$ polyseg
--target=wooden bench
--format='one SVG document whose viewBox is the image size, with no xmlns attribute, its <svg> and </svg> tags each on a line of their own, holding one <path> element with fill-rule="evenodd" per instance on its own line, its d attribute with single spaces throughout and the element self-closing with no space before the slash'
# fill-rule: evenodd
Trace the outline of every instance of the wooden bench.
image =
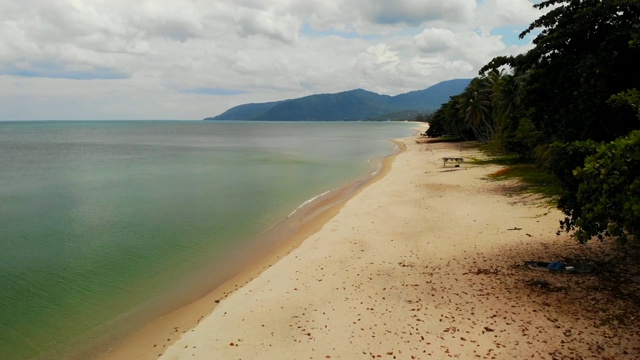
<svg viewBox="0 0 640 360">
<path fill-rule="evenodd" d="M 457 163 L 456 167 L 459 167 L 459 164 L 463 162 L 463 158 L 461 157 L 443 157 L 443 167 L 445 167 L 447 162 L 451 161 Z"/>
</svg>

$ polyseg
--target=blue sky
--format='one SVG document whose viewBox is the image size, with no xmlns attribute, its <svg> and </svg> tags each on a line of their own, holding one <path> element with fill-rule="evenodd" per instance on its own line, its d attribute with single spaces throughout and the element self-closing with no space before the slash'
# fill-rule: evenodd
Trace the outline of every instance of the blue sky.
<svg viewBox="0 0 640 360">
<path fill-rule="evenodd" d="M 237 104 L 280 100 L 318 93 L 328 93 L 360 88 L 391 95 L 422 89 L 444 80 L 474 77 L 479 69 L 495 56 L 522 53 L 530 48 L 531 37 L 520 40 L 517 35 L 541 14 L 529 0 L 370 0 L 144 0 L 133 2 L 126 0 L 94 1 L 56 0 L 6 0 L 0 3 L 0 114 L 0 120 L 61 119 L 198 119 L 216 115 Z"/>
</svg>

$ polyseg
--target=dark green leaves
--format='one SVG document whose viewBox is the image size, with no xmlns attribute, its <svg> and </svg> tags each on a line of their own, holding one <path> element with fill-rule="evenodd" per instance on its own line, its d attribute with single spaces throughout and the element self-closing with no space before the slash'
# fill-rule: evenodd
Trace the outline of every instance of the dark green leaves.
<svg viewBox="0 0 640 360">
<path fill-rule="evenodd" d="M 607 228 L 604 234 L 625 238 L 627 234 L 636 235 L 640 221 L 640 161 L 634 159 L 640 159 L 640 131 L 635 131 L 628 137 L 620 139 L 604 147 L 596 154 L 586 159 L 584 168 L 577 171 L 576 175 L 581 181 L 578 193 L 578 200 L 585 203 L 583 211 L 591 221 L 578 221 L 577 225 L 580 226 L 580 232 L 584 232 L 586 236 L 593 235 L 599 236 L 603 233 L 600 227 L 606 224 Z"/>
</svg>

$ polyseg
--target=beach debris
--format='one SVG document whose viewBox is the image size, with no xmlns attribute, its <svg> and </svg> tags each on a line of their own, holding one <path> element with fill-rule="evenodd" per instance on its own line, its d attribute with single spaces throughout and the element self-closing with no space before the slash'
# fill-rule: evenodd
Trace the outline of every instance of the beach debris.
<svg viewBox="0 0 640 360">
<path fill-rule="evenodd" d="M 566 263 L 558 261 L 553 262 L 531 261 L 525 261 L 525 267 L 532 270 L 536 270 L 549 272 L 562 273 L 589 273 L 595 271 L 595 265 L 588 263 Z"/>
</svg>

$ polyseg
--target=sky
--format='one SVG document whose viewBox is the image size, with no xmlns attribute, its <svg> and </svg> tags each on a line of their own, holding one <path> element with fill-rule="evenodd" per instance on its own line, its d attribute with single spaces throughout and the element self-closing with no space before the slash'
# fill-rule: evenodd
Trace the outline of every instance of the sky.
<svg viewBox="0 0 640 360">
<path fill-rule="evenodd" d="M 395 95 L 426 88 L 444 80 L 476 77 L 480 68 L 496 56 L 523 53 L 531 48 L 531 35 L 519 40 L 518 35 L 543 13 L 531 6 L 538 1 L 524 0 L 132 0 L 0 0 L 0 120 L 71 120 L 154 119 L 196 120 L 217 115 L 236 105 L 281 100 L 322 93 L 332 93 L 361 88 L 382 94 Z"/>
</svg>

